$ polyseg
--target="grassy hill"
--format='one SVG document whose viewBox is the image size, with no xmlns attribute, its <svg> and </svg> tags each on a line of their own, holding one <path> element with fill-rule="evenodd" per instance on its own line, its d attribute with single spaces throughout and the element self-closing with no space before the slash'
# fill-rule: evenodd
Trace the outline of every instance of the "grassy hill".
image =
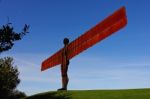
<svg viewBox="0 0 150 99">
<path fill-rule="evenodd" d="M 130 89 L 128 90 L 77 90 L 61 91 L 52 91 L 38 94 L 25 98 L 26 99 L 150 99 L 150 89 Z"/>
</svg>

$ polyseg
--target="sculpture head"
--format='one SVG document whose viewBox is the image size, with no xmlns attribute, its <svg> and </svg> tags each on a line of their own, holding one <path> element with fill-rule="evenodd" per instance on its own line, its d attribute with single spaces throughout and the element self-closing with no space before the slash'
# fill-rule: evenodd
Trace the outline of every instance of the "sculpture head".
<svg viewBox="0 0 150 99">
<path fill-rule="evenodd" d="M 66 45 L 69 44 L 69 39 L 68 38 L 64 38 L 63 42 L 65 46 Z"/>
</svg>

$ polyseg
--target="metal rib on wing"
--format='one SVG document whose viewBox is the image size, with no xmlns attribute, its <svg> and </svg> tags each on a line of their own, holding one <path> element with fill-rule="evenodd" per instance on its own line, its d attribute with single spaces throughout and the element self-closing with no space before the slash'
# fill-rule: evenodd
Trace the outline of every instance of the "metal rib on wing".
<svg viewBox="0 0 150 99">
<path fill-rule="evenodd" d="M 112 34 L 118 30 L 124 27 L 127 23 L 125 8 L 123 7 L 117 11 L 97 25 L 75 40 L 69 44 L 68 48 L 69 52 L 68 56 L 69 58 L 70 59 L 77 55 L 88 48 L 99 42 L 105 38 Z"/>
<path fill-rule="evenodd" d="M 125 8 L 123 7 L 122 7 L 110 16 L 105 19 L 100 23 L 98 24 L 94 27 L 79 37 L 75 40 L 71 42 L 68 46 L 68 52 L 69 50 L 68 55 L 69 59 L 70 59 L 82 52 L 88 48 L 99 42 L 105 38 L 112 34 L 126 25 L 127 23 Z M 45 61 L 42 62 L 42 67 L 41 69 L 42 71 L 55 66 L 56 65 L 61 64 L 62 52 L 63 48 L 61 49 L 53 55 L 45 60 Z"/>
</svg>

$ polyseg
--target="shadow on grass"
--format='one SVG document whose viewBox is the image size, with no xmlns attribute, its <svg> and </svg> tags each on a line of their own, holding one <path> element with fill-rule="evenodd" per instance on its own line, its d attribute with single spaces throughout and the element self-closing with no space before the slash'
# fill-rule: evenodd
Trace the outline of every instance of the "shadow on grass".
<svg viewBox="0 0 150 99">
<path fill-rule="evenodd" d="M 26 99 L 70 99 L 70 94 L 66 92 L 62 91 L 58 91 L 60 92 L 49 92 L 36 95 L 25 98 Z"/>
</svg>

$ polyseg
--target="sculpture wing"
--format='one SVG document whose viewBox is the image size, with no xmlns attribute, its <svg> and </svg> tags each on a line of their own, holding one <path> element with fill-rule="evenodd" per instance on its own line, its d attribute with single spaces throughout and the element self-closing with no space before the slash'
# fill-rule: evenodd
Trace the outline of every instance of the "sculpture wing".
<svg viewBox="0 0 150 99">
<path fill-rule="evenodd" d="M 61 64 L 62 54 L 62 50 L 64 49 L 60 49 L 60 50 L 48 58 L 42 62 L 42 64 L 41 71 L 42 71 L 55 66 Z"/>
<path fill-rule="evenodd" d="M 82 35 L 73 41 L 68 45 L 68 52 L 69 50 L 68 55 L 69 59 L 70 59 L 87 49 L 92 46 L 109 36 L 120 29 L 124 27 L 127 23 L 127 21 L 125 7 L 123 7 L 121 8 L 105 19 L 100 23 L 99 23 L 88 31 L 86 32 Z M 61 49 L 53 55 L 44 61 L 43 61 L 41 70 L 43 71 L 44 70 L 55 66 L 56 65 L 61 64 L 61 60 L 62 54 L 61 54 L 63 49 L 63 48 Z"/>
<path fill-rule="evenodd" d="M 125 7 L 123 7 L 121 8 L 111 15 L 105 19 L 100 23 L 99 23 L 94 27 L 92 28 L 88 31 L 73 41 L 68 45 L 69 54 L 68 55 L 69 59 L 70 59 L 87 49 L 92 46 L 109 36 L 115 32 L 122 28 L 127 24 L 127 20 L 126 15 Z"/>
</svg>

